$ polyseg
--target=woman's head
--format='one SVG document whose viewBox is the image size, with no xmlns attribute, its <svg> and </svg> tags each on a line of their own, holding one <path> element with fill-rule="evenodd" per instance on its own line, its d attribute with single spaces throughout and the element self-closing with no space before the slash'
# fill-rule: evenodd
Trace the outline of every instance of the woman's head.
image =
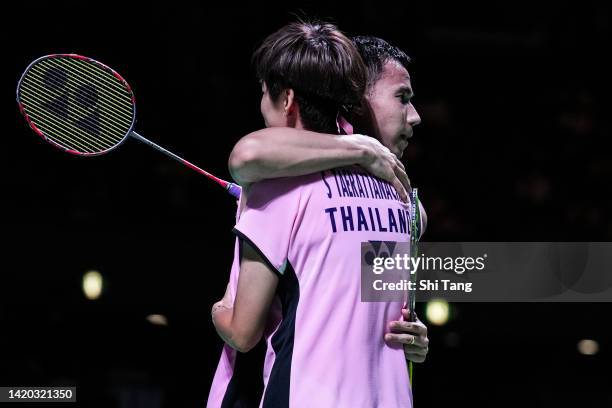
<svg viewBox="0 0 612 408">
<path fill-rule="evenodd" d="M 353 42 L 332 24 L 316 22 L 300 22 L 289 24 L 267 37 L 253 55 L 253 62 L 264 93 L 261 108 L 267 126 L 292 126 L 298 117 L 305 129 L 329 133 L 336 133 L 336 118 L 340 108 L 350 106 L 359 106 L 365 92 L 366 72 L 363 62 Z"/>
</svg>

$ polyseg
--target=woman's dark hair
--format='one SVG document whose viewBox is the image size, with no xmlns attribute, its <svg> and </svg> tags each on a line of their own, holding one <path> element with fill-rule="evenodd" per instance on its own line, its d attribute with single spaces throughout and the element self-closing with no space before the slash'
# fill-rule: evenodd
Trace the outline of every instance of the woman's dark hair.
<svg viewBox="0 0 612 408">
<path fill-rule="evenodd" d="M 266 84 L 272 100 L 276 100 L 283 89 L 293 89 L 299 108 L 300 115 L 305 127 L 310 130 L 327 133 L 336 133 L 336 118 L 339 111 L 344 108 L 358 108 L 364 95 L 366 83 L 366 69 L 354 43 L 333 25 L 328 23 L 299 21 L 289 24 L 267 37 L 254 53 L 252 58 L 257 77 Z"/>
</svg>

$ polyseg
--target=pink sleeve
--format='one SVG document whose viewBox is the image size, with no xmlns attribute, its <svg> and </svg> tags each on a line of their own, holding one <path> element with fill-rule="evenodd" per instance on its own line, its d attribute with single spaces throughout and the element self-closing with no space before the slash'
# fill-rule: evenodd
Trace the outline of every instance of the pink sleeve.
<svg viewBox="0 0 612 408">
<path fill-rule="evenodd" d="M 266 180 L 256 183 L 250 187 L 246 197 L 247 201 L 239 220 L 234 228 L 234 233 L 242 240 L 246 240 L 262 257 L 271 269 L 283 275 L 286 265 L 289 248 L 295 221 L 298 217 L 300 192 L 300 188 L 296 181 L 299 177 Z"/>
</svg>

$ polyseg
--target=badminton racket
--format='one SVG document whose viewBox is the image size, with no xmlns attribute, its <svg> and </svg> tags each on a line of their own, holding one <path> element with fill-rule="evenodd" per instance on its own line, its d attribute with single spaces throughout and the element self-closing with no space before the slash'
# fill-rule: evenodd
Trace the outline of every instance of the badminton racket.
<svg viewBox="0 0 612 408">
<path fill-rule="evenodd" d="M 411 192 L 411 213 L 410 224 L 411 222 L 410 231 L 410 257 L 415 260 L 418 256 L 418 241 L 421 233 L 420 229 L 421 225 L 420 220 L 420 206 L 418 196 L 418 188 L 413 188 Z M 415 312 L 416 300 L 416 289 L 408 291 L 408 305 L 410 312 L 409 321 L 415 322 L 417 317 Z M 410 273 L 410 282 L 412 282 L 412 287 L 416 288 L 417 279 L 416 272 L 411 270 Z M 412 385 L 413 382 L 413 362 L 409 360 L 409 378 Z"/>
<path fill-rule="evenodd" d="M 240 195 L 240 186 L 217 177 L 162 147 L 150 141 L 134 131 L 136 119 L 136 107 L 134 95 L 130 86 L 116 71 L 93 59 L 75 54 L 54 54 L 41 57 L 31 63 L 20 78 L 17 89 L 17 100 L 20 110 L 32 130 L 48 143 L 66 152 L 80 156 L 95 156 L 105 154 L 120 146 L 125 140 L 131 137 L 150 146 L 214 181 L 225 189 L 237 199 Z"/>
</svg>

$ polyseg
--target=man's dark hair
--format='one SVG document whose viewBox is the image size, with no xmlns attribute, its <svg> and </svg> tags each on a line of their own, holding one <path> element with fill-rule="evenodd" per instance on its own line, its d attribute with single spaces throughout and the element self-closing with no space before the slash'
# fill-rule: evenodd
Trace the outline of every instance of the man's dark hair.
<svg viewBox="0 0 612 408">
<path fill-rule="evenodd" d="M 369 88 L 379 80 L 384 66 L 387 62 L 392 60 L 397 62 L 407 69 L 410 61 L 410 57 L 400 49 L 379 38 L 370 36 L 356 36 L 351 39 L 357 48 L 362 58 L 367 70 L 367 84 Z"/>
<path fill-rule="evenodd" d="M 297 21 L 289 24 L 267 37 L 253 55 L 253 63 L 259 80 L 265 83 L 272 99 L 276 100 L 283 89 L 293 89 L 299 108 L 300 115 L 305 127 L 310 130 L 327 133 L 337 133 L 336 118 L 340 109 L 348 106 L 359 107 L 365 91 L 366 81 L 365 66 L 353 42 L 330 23 Z"/>
</svg>

